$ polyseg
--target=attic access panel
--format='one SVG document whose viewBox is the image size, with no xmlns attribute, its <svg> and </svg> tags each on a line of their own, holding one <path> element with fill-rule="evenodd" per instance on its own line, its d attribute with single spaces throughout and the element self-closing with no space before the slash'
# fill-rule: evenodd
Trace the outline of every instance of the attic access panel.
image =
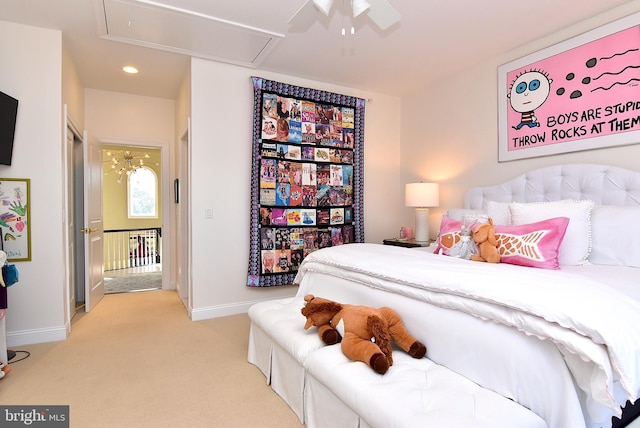
<svg viewBox="0 0 640 428">
<path fill-rule="evenodd" d="M 252 67 L 259 65 L 273 47 L 284 35 L 279 34 L 195 12 L 143 0 L 99 0 L 98 5 L 102 19 L 102 37 L 111 40 L 180 53 L 192 56 Z"/>
</svg>

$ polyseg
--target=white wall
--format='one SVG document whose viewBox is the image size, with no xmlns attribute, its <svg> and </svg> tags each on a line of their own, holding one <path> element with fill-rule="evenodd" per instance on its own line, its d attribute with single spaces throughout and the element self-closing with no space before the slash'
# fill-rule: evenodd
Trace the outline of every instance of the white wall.
<svg viewBox="0 0 640 428">
<path fill-rule="evenodd" d="M 100 140 L 129 140 L 167 146 L 173 145 L 175 134 L 175 100 L 142 96 L 92 89 L 85 89 L 85 126 L 88 132 Z"/>
<path fill-rule="evenodd" d="M 62 221 L 63 186 L 62 155 L 62 37 L 61 32 L 3 22 L 0 22 L 0 56 L 2 63 L 0 70 L 0 90 L 18 99 L 19 103 L 12 166 L 0 166 L 0 177 L 30 178 L 31 182 L 30 218 L 32 261 L 16 263 L 20 272 L 20 281 L 8 290 L 9 306 L 7 316 L 8 346 L 65 338 L 64 315 L 64 293 L 62 282 L 64 275 Z"/>
<path fill-rule="evenodd" d="M 257 301 L 293 295 L 297 288 L 286 287 L 251 288 L 246 286 L 249 251 L 249 226 L 253 98 L 252 75 L 297 85 L 336 92 L 368 99 L 365 112 L 365 196 L 365 239 L 369 242 L 378 242 L 397 233 L 401 201 L 399 174 L 400 116 L 400 98 L 364 92 L 307 80 L 193 58 L 191 66 L 192 103 L 191 107 L 193 138 L 192 152 L 193 266 L 193 319 L 201 319 L 246 311 L 250 304 Z M 213 219 L 204 219 L 205 208 L 213 208 Z"/>
<path fill-rule="evenodd" d="M 492 58 L 425 90 L 402 99 L 402 169 L 404 182 L 434 180 L 440 182 L 440 207 L 431 211 L 430 225 L 431 237 L 436 237 L 442 213 L 448 208 L 462 206 L 465 189 L 469 187 L 496 184 L 535 168 L 566 163 L 599 163 L 639 170 L 640 145 L 629 146 L 580 152 L 508 162 L 498 164 L 497 71 L 498 66 L 577 35 L 640 10 L 640 1 L 636 1 L 539 40 L 534 41 L 513 52 L 508 53 L 498 58 Z M 403 211 L 403 217 L 409 223 L 413 218 L 413 211 L 408 208 Z"/>
<path fill-rule="evenodd" d="M 68 114 L 74 126 L 81 132 L 84 128 L 84 89 L 74 63 L 67 48 L 63 44 L 62 65 L 62 93 L 63 103 L 67 105 Z"/>
</svg>

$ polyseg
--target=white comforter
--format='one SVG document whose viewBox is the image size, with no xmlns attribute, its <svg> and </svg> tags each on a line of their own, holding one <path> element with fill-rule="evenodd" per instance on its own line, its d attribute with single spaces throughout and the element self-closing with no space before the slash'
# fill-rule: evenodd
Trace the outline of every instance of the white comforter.
<svg viewBox="0 0 640 428">
<path fill-rule="evenodd" d="M 618 383 L 631 401 L 637 400 L 640 386 L 640 304 L 603 284 L 569 272 L 520 267 L 511 265 L 478 263 L 424 252 L 374 244 L 351 244 L 316 251 L 305 258 L 295 281 L 298 285 L 309 272 L 318 272 L 427 302 L 442 307 L 461 311 L 502 324 L 553 342 L 563 355 L 579 387 L 586 392 L 588 399 L 606 406 L 619 414 L 621 402 L 614 399 L 614 383 Z"/>
</svg>

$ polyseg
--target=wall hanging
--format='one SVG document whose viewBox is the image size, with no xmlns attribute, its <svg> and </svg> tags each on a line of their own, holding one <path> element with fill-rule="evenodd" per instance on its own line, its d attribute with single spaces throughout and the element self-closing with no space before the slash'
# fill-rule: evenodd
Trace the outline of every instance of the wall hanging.
<svg viewBox="0 0 640 428">
<path fill-rule="evenodd" d="M 0 247 L 6 254 L 9 261 L 31 261 L 30 219 L 30 179 L 12 178 L 0 178 L 0 239 L 2 244 Z"/>
<path fill-rule="evenodd" d="M 365 100 L 358 98 L 252 77 L 254 96 L 252 151 L 250 251 L 247 285 L 259 287 L 292 284 L 300 264 L 310 252 L 326 247 L 364 241 L 363 218 L 363 153 Z"/>
<path fill-rule="evenodd" d="M 499 67 L 498 73 L 499 129 L 499 161 L 504 161 L 638 143 L 640 139 L 640 81 L 639 77 L 640 51 L 640 12 Z"/>
</svg>

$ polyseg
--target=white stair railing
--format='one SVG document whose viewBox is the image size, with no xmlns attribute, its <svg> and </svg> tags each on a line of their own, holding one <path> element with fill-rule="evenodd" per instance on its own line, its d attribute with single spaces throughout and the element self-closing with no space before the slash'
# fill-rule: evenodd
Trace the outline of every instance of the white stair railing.
<svg viewBox="0 0 640 428">
<path fill-rule="evenodd" d="M 114 270 L 160 263 L 160 245 L 161 241 L 160 234 L 160 229 L 138 229 L 134 230 L 108 230 L 104 232 L 104 271 Z"/>
</svg>

